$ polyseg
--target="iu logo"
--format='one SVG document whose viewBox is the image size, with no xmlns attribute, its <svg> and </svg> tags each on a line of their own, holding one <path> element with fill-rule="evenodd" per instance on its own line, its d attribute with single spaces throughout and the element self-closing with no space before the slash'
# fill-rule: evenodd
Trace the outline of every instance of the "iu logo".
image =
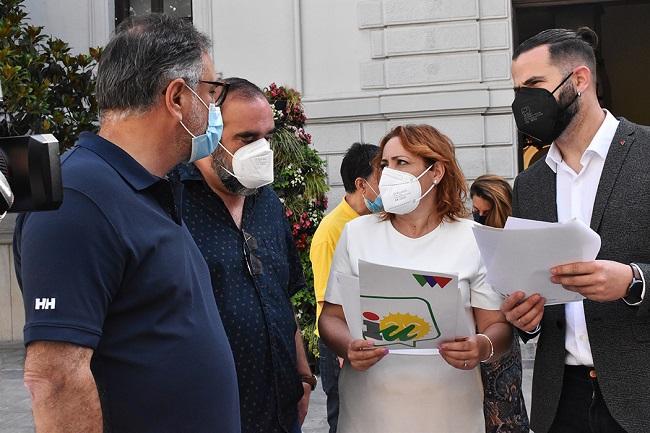
<svg viewBox="0 0 650 433">
<path fill-rule="evenodd" d="M 35 298 L 35 310 L 42 310 L 40 309 L 46 310 L 50 309 L 55 310 L 56 298 Z"/>
</svg>

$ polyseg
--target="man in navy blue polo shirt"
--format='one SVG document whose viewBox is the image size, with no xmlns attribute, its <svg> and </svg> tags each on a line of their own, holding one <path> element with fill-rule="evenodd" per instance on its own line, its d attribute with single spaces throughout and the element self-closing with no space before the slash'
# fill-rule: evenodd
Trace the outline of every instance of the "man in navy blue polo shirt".
<svg viewBox="0 0 650 433">
<path fill-rule="evenodd" d="M 18 219 L 14 244 L 17 275 L 23 291 L 26 314 L 24 337 L 26 346 L 25 382 L 30 391 L 37 432 L 190 433 L 240 433 L 237 381 L 232 354 L 213 296 L 207 265 L 180 216 L 180 189 L 164 175 L 179 162 L 208 156 L 220 138 L 220 114 L 217 106 L 225 95 L 225 87 L 218 80 L 208 53 L 210 41 L 185 20 L 153 15 L 136 18 L 120 26 L 102 54 L 98 69 L 97 97 L 101 113 L 100 134 L 84 133 L 62 160 L 64 199 L 62 207 L 56 211 L 21 215 Z"/>
<path fill-rule="evenodd" d="M 268 140 L 275 127 L 271 108 L 261 90 L 253 84 L 239 77 L 225 80 L 229 85 L 228 95 L 223 105 L 224 132 L 220 147 L 212 156 L 182 167 L 179 173 L 184 184 L 183 209 L 185 220 L 210 269 L 215 297 L 234 355 L 238 378 L 240 397 L 242 433 L 269 433 L 298 432 L 307 410 L 310 392 L 315 382 L 306 359 L 301 336 L 296 324 L 289 297 L 305 285 L 302 269 L 283 206 L 269 184 L 273 181 L 273 155 Z"/>
</svg>

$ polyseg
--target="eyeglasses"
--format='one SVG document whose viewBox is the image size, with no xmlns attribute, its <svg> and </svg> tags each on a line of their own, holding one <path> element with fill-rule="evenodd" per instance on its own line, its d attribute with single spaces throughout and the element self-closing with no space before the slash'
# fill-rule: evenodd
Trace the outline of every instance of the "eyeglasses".
<svg viewBox="0 0 650 433">
<path fill-rule="evenodd" d="M 258 244 L 256 239 L 251 235 L 245 231 L 242 230 L 244 238 L 243 251 L 244 257 L 249 273 L 252 277 L 261 275 L 263 272 L 263 265 L 261 261 L 255 254 L 258 248 Z"/>
<path fill-rule="evenodd" d="M 219 80 L 215 81 L 203 80 L 199 80 L 199 83 L 207 84 L 215 87 L 214 93 L 218 93 L 215 100 L 213 96 L 214 104 L 217 106 L 221 106 L 225 99 L 229 88 L 230 84 L 224 81 Z M 166 87 L 162 92 L 163 96 L 166 92 Z"/>
<path fill-rule="evenodd" d="M 215 92 L 219 92 L 214 102 L 216 106 L 221 106 L 225 99 L 228 92 L 229 87 L 229 83 L 221 80 L 214 81 L 204 80 L 199 80 L 200 83 L 208 84 L 216 87 Z"/>
</svg>

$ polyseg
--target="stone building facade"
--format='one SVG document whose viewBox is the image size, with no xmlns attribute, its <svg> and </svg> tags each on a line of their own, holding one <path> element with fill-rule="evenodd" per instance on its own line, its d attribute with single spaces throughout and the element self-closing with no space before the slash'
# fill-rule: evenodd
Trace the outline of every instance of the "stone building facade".
<svg viewBox="0 0 650 433">
<path fill-rule="evenodd" d="M 196 26 L 213 38 L 214 63 L 225 76 L 244 76 L 262 87 L 274 82 L 296 88 L 302 92 L 308 120 L 307 131 L 312 134 L 315 146 L 327 163 L 328 180 L 331 187 L 330 202 L 334 206 L 344 194 L 338 168 L 344 152 L 355 141 L 375 143 L 393 126 L 406 123 L 428 123 L 446 133 L 457 146 L 457 157 L 468 180 L 489 172 L 512 179 L 518 170 L 515 126 L 509 109 L 513 96 L 510 69 L 513 34 L 512 5 L 510 0 L 389 0 L 267 1 L 191 0 L 191 18 Z M 33 23 L 45 26 L 45 32 L 64 38 L 78 51 L 105 44 L 115 25 L 116 8 L 125 3 L 112 0 L 25 0 Z M 22 303 L 13 272 L 13 260 L 10 246 L 12 226 L 9 218 L 0 228 L 0 341 L 21 341 L 24 317 Z M 155 1 L 164 7 L 185 2 Z"/>
</svg>

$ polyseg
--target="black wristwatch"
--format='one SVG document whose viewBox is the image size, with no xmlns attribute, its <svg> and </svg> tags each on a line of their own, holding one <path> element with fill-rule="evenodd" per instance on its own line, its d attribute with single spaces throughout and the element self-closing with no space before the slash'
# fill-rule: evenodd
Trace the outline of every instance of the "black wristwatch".
<svg viewBox="0 0 650 433">
<path fill-rule="evenodd" d="M 626 296 L 622 299 L 629 305 L 637 305 L 643 300 L 645 293 L 645 289 L 644 278 L 639 267 L 635 263 L 631 263 L 630 266 L 632 270 L 633 274 L 633 278 L 628 288 Z"/>
<path fill-rule="evenodd" d="M 301 375 L 300 377 L 302 382 L 310 385 L 312 391 L 314 391 L 316 387 L 317 383 L 317 378 L 315 375 L 311 374 L 312 375 Z"/>
</svg>

